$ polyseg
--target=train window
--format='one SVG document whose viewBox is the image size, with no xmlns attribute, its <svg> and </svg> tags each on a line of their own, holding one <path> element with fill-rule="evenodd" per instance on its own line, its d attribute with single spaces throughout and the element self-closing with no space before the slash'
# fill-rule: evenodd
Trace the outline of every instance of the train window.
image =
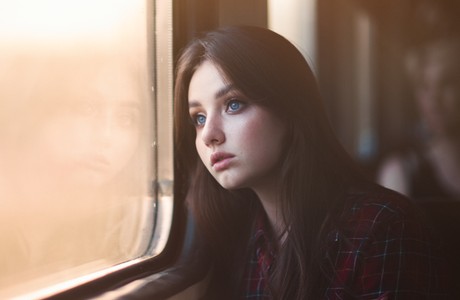
<svg viewBox="0 0 460 300">
<path fill-rule="evenodd" d="M 168 1 L 138 0 L 90 0 L 70 1 L 48 0 L 0 0 L 0 215 L 0 299 L 18 296 L 40 299 L 158 255 L 162 252 L 168 238 L 172 215 L 172 69 L 171 6 Z"/>
</svg>

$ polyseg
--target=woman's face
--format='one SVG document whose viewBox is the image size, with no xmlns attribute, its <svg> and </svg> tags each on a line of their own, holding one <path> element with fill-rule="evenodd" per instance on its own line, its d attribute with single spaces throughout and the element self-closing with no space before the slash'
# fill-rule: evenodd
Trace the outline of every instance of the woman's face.
<svg viewBox="0 0 460 300">
<path fill-rule="evenodd" d="M 64 189 L 63 191 L 75 189 L 90 189 L 100 187 L 109 182 L 123 170 L 133 156 L 138 146 L 140 137 L 140 101 L 136 83 L 130 73 L 116 67 L 106 66 L 95 71 L 91 76 L 84 72 L 78 75 L 78 70 L 68 78 L 63 78 L 60 84 L 53 89 L 46 95 L 51 106 L 43 109 L 50 111 L 49 115 L 36 126 L 34 133 L 26 143 L 21 156 L 25 161 L 25 167 L 40 173 L 39 180 L 45 186 L 54 182 L 55 187 Z"/>
<path fill-rule="evenodd" d="M 196 128 L 196 148 L 203 163 L 215 179 L 226 189 L 251 188 L 255 190 L 275 184 L 278 180 L 277 168 L 281 157 L 286 127 L 277 116 L 265 108 L 244 97 L 235 86 L 225 81 L 217 69 L 212 63 L 205 61 L 196 71 L 192 77 L 189 88 L 188 97 L 189 110 L 190 116 Z"/>
</svg>

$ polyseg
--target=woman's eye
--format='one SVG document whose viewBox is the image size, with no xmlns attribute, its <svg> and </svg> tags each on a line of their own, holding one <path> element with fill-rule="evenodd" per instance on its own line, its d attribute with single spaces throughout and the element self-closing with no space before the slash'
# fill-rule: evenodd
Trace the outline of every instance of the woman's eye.
<svg viewBox="0 0 460 300">
<path fill-rule="evenodd" d="M 205 124 L 206 120 L 206 116 L 198 114 L 194 117 L 194 121 L 195 125 L 199 126 L 203 126 Z"/>
<path fill-rule="evenodd" d="M 117 122 L 120 127 L 125 128 L 132 128 L 136 126 L 138 124 L 139 120 L 138 113 L 133 111 L 123 111 L 125 112 L 120 112 L 117 117 Z"/>
<path fill-rule="evenodd" d="M 241 108 L 242 104 L 240 101 L 236 100 L 230 100 L 227 105 L 227 111 L 230 112 L 235 112 L 239 110 Z"/>
<path fill-rule="evenodd" d="M 82 116 L 86 116 L 87 117 L 96 115 L 97 111 L 97 106 L 92 103 L 88 101 L 82 101 L 72 105 L 71 110 L 72 113 L 76 115 Z"/>
</svg>

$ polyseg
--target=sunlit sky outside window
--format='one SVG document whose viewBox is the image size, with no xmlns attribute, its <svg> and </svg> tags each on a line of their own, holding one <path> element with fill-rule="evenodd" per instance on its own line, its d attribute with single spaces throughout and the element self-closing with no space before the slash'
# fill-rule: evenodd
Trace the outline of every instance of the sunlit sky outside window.
<svg viewBox="0 0 460 300">
<path fill-rule="evenodd" d="M 0 39 L 1 43 L 21 42 L 34 40 L 42 43 L 61 42 L 66 39 L 74 39 L 77 37 L 83 37 L 87 39 L 93 38 L 98 39 L 109 38 L 119 30 L 124 20 L 128 20 L 133 18 L 133 14 L 137 14 L 139 20 L 139 6 L 144 5 L 144 1 L 108 0 L 81 0 L 77 1 L 55 0 L 0 0 Z"/>
</svg>

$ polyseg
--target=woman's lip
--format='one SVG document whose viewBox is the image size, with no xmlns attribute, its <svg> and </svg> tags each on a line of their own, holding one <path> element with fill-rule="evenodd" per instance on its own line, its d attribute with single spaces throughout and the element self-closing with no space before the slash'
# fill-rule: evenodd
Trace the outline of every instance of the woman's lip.
<svg viewBox="0 0 460 300">
<path fill-rule="evenodd" d="M 90 159 L 80 161 L 80 166 L 96 171 L 104 171 L 110 168 L 110 164 L 106 159 L 102 158 L 88 158 Z"/>
<path fill-rule="evenodd" d="M 219 171 L 224 169 L 227 168 L 230 162 L 234 156 L 233 154 L 222 152 L 216 152 L 211 155 L 210 159 L 211 165 L 214 169 L 214 170 Z"/>
<path fill-rule="evenodd" d="M 221 160 L 213 164 L 213 169 L 218 172 L 219 171 L 221 171 L 227 169 L 230 165 L 233 158 L 233 156 Z"/>
</svg>

